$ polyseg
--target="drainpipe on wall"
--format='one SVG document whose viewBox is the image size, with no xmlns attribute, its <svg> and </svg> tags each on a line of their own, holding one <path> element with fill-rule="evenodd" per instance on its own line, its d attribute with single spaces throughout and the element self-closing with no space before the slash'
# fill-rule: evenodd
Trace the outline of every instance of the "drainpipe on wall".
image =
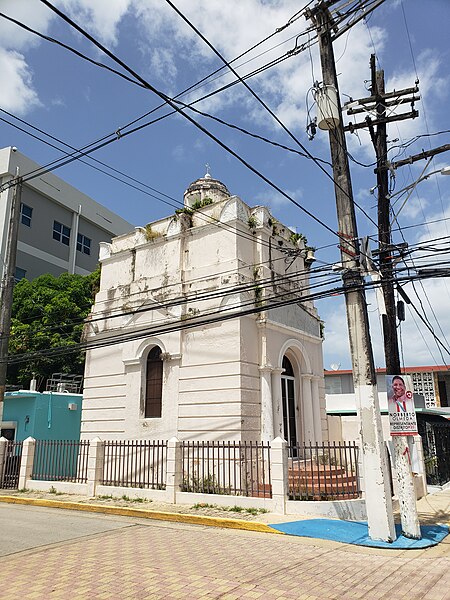
<svg viewBox="0 0 450 600">
<path fill-rule="evenodd" d="M 75 273 L 76 261 L 76 255 L 77 239 L 79 228 L 79 221 L 82 210 L 82 206 L 80 204 L 77 212 L 73 212 L 72 217 L 72 233 L 70 242 L 69 259 L 69 267 L 68 271 L 71 275 Z"/>
</svg>

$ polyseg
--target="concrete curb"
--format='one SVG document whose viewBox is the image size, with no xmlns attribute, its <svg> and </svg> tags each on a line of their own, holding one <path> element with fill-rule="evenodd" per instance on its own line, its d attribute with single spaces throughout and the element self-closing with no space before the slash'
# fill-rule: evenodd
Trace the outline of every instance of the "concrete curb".
<svg viewBox="0 0 450 600">
<path fill-rule="evenodd" d="M 285 535 L 284 533 L 276 530 L 263 523 L 227 518 L 222 518 L 187 514 L 145 510 L 146 509 L 111 506 L 87 503 L 68 502 L 55 500 L 30 498 L 11 496 L 0 496 L 0 502 L 7 503 L 73 510 L 149 519 L 160 520 L 222 528 L 234 529 L 281 535 Z"/>
</svg>

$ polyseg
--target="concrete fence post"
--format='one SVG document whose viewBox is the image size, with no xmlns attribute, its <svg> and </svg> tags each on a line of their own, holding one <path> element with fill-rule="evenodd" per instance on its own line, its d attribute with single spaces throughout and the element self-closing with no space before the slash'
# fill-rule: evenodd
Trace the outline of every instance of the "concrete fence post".
<svg viewBox="0 0 450 600">
<path fill-rule="evenodd" d="M 419 499 L 427 494 L 427 487 L 426 472 L 425 459 L 423 447 L 422 438 L 419 434 L 414 436 L 409 436 L 412 438 L 410 444 L 409 443 L 413 475 L 416 494 L 416 498 Z"/>
<path fill-rule="evenodd" d="M 88 497 L 94 497 L 96 493 L 96 488 L 103 476 L 104 460 L 105 453 L 104 450 L 104 442 L 99 438 L 97 437 L 90 441 L 89 450 L 87 474 L 87 493 Z"/>
<path fill-rule="evenodd" d="M 167 443 L 166 478 L 166 490 L 168 502 L 176 503 L 176 496 L 180 488 L 182 476 L 182 453 L 181 442 L 175 437 L 171 438 Z"/>
<path fill-rule="evenodd" d="M 271 443 L 270 460 L 272 492 L 273 508 L 274 512 L 280 514 L 286 514 L 286 503 L 288 496 L 288 466 L 287 443 L 283 438 L 277 436 Z"/>
<path fill-rule="evenodd" d="M 1 487 L 1 483 L 2 483 L 5 464 L 6 455 L 8 440 L 4 437 L 0 437 L 0 489 Z"/>
<path fill-rule="evenodd" d="M 27 481 L 32 478 L 33 467 L 35 452 L 36 441 L 33 437 L 29 437 L 23 441 L 22 454 L 20 466 L 18 488 L 21 489 L 25 489 L 27 486 Z"/>
</svg>

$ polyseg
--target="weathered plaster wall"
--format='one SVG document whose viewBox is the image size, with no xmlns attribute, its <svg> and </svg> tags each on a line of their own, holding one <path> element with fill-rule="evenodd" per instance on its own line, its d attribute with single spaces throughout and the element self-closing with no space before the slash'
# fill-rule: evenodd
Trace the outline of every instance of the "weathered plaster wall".
<svg viewBox="0 0 450 600">
<path fill-rule="evenodd" d="M 156 222 L 115 239 L 102 247 L 102 271 L 100 289 L 91 315 L 92 323 L 86 326 L 86 338 L 99 340 L 110 335 L 124 335 L 122 343 L 88 351 L 87 356 L 82 436 L 167 439 L 175 435 L 182 439 L 260 440 L 262 433 L 263 413 L 267 408 L 267 392 L 262 392 L 262 382 L 269 368 L 277 369 L 279 382 L 283 352 L 289 352 L 296 365 L 299 430 L 302 417 L 302 374 L 322 378 L 321 342 L 316 314 L 311 303 L 272 310 L 267 314 L 251 315 L 170 333 L 163 332 L 167 324 L 203 319 L 234 307 L 249 307 L 280 297 L 288 298 L 301 297 L 308 280 L 302 255 L 288 260 L 280 249 L 293 246 L 288 229 L 272 221 L 268 210 L 263 207 L 250 208 L 238 198 L 219 195 L 219 200 L 190 215 L 185 213 Z M 145 364 L 148 352 L 155 345 L 161 346 L 163 356 L 163 406 L 161 418 L 144 419 Z M 320 383 L 314 396 L 324 417 L 322 436 L 326 438 L 326 426 L 323 387 Z M 278 430 L 281 422 L 278 392 L 275 409 Z M 242 284 L 253 284 L 251 291 L 236 291 L 235 287 Z"/>
</svg>

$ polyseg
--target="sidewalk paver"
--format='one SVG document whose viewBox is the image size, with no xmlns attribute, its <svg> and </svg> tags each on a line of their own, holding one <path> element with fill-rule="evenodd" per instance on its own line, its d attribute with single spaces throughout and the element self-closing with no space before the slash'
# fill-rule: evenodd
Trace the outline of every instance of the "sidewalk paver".
<svg viewBox="0 0 450 600">
<path fill-rule="evenodd" d="M 130 517 L 130 526 L 124 528 L 18 553 L 0 558 L 2 581 L 8 581 L 8 587 L 0 587 L 0 598 L 18 597 L 23 599 L 80 600 L 121 598 L 121 600 L 195 598 L 234 600 L 261 598 L 265 600 L 332 600 L 336 599 L 393 600 L 450 600 L 450 541 L 447 537 L 437 547 L 421 550 L 388 550 L 345 545 L 337 542 L 220 528 L 220 519 L 216 519 L 215 527 L 182 523 L 182 515 L 177 515 L 177 522 L 146 520 Z M 450 523 L 450 489 L 422 499 L 418 504 L 421 522 L 434 523 Z M 272 515 L 264 515 L 270 523 Z"/>
<path fill-rule="evenodd" d="M 152 521 L 145 524 L 137 523 L 133 526 L 53 546 L 11 555 L 0 559 L 3 581 L 8 581 L 8 597 L 51 599 L 55 600 L 117 598 L 132 600 L 141 598 L 240 599 L 261 598 L 265 600 L 306 598 L 313 600 L 361 598 L 371 600 L 407 598 L 413 600 L 444 600 L 449 598 L 450 582 L 450 558 L 417 556 L 417 552 L 378 551 L 378 555 L 362 552 L 347 552 L 347 547 L 341 544 L 326 547 L 303 543 L 304 539 L 285 536 L 270 536 L 254 532 L 227 530 Z"/>
</svg>

